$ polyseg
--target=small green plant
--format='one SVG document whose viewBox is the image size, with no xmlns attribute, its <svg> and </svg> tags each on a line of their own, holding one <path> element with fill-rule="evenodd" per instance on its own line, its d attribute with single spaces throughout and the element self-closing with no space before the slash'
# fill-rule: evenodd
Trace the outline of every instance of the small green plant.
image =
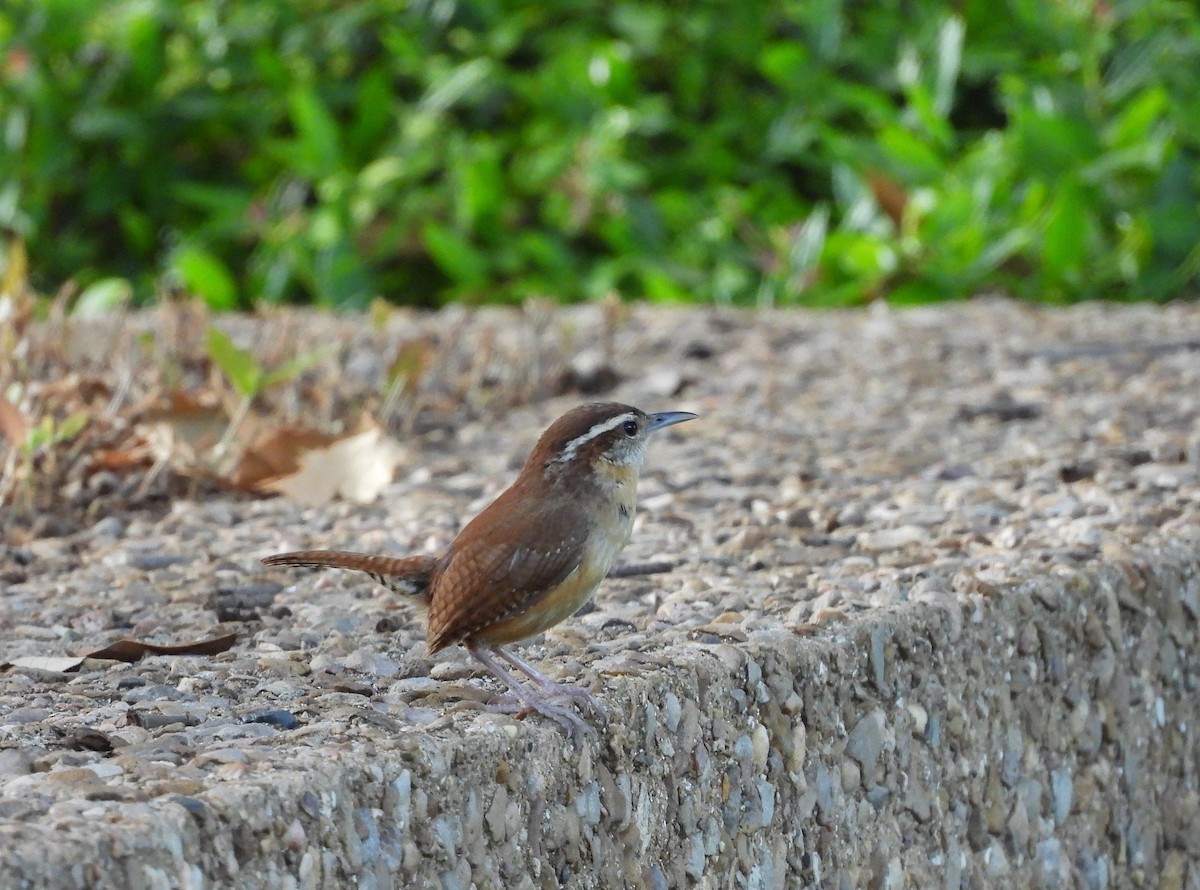
<svg viewBox="0 0 1200 890">
<path fill-rule="evenodd" d="M 45 417 L 37 424 L 31 427 L 22 450 L 27 459 L 32 460 L 35 454 L 41 449 L 69 442 L 81 433 L 89 421 L 89 413 L 80 411 L 71 414 L 59 421 L 51 417 Z"/>
<path fill-rule="evenodd" d="M 121 311 L 133 301 L 134 289 L 130 282 L 123 278 L 104 278 L 96 281 L 86 287 L 75 300 L 71 310 L 72 317 L 79 319 L 92 319 Z"/>
<path fill-rule="evenodd" d="M 71 442 L 83 432 L 90 422 L 90 415 L 82 410 L 70 414 L 60 420 L 48 415 L 26 429 L 23 441 L 9 451 L 0 475 L 0 504 L 4 504 L 22 490 L 26 497 L 32 497 L 32 490 L 26 485 L 20 484 L 35 478 L 35 463 L 40 459 L 53 462 L 56 458 L 56 448 Z M 47 475 L 54 475 L 53 467 L 41 466 Z"/>
<path fill-rule="evenodd" d="M 256 398 L 265 390 L 275 385 L 293 379 L 331 354 L 332 348 L 322 349 L 303 354 L 272 369 L 264 369 L 249 351 L 238 347 L 221 329 L 210 327 L 207 336 L 207 349 L 209 357 L 222 372 L 241 398 L 221 439 L 214 451 L 214 461 L 219 461 L 227 451 Z"/>
</svg>

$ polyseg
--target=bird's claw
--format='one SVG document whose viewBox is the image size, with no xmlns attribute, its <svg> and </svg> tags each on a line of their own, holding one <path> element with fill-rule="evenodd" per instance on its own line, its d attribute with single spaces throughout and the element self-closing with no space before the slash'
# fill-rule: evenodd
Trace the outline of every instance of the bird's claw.
<svg viewBox="0 0 1200 890">
<path fill-rule="evenodd" d="M 486 705 L 485 709 L 492 712 L 509 714 L 518 719 L 523 719 L 532 713 L 536 713 L 553 721 L 566 730 L 569 737 L 584 736 L 596 736 L 595 730 L 587 723 L 568 705 L 554 700 L 555 697 L 571 698 L 569 695 L 556 696 L 539 694 L 543 691 L 539 689 L 537 693 L 529 692 L 519 696 L 512 692 L 505 693 L 497 697 Z"/>
<path fill-rule="evenodd" d="M 608 708 L 587 689 L 567 684 L 550 683 L 538 687 L 538 691 L 551 698 L 565 698 L 588 707 L 596 714 L 601 717 L 608 717 Z"/>
</svg>

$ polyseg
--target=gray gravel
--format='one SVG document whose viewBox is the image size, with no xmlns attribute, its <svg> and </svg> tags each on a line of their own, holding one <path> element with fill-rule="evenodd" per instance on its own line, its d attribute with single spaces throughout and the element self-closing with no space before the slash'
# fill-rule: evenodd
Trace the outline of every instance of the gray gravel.
<svg viewBox="0 0 1200 890">
<path fill-rule="evenodd" d="M 104 515 L 68 536 L 31 538 L 12 550 L 0 607 L 0 658 L 81 653 L 126 636 L 165 644 L 239 631 L 235 648 L 218 656 L 150 656 L 133 665 L 89 660 L 71 674 L 18 667 L 0 675 L 0 886 L 5 887 L 969 887 L 1200 887 L 1200 665 L 1200 306 L 1085 306 L 1057 311 L 983 300 L 944 308 L 823 314 L 638 308 L 617 329 L 607 357 L 602 311 L 586 306 L 538 320 L 502 311 L 397 316 L 384 331 L 308 315 L 295 322 L 299 335 L 348 342 L 343 388 L 377 393 L 385 369 L 379 345 L 422 332 L 489 347 L 489 366 L 451 424 L 392 425 L 412 458 L 377 504 L 302 508 L 279 499 L 177 499 L 165 512 Z M 595 739 L 568 740 L 551 724 L 479 711 L 496 687 L 458 648 L 428 658 L 416 615 L 363 576 L 260 569 L 258 558 L 284 550 L 329 546 L 398 554 L 436 549 L 509 481 L 543 426 L 607 381 L 606 369 L 620 380 L 602 397 L 701 414 L 703 419 L 662 433 L 650 449 L 628 563 L 671 562 L 672 572 L 607 580 L 594 605 L 523 650 L 552 674 L 594 686 L 614 714 Z M 426 380 L 425 414 L 450 401 L 452 376 L 434 367 Z M 548 398 L 540 381 L 552 378 L 575 390 Z M 522 362 L 533 330 L 536 368 Z M 489 403 L 487 392 L 529 395 Z"/>
</svg>

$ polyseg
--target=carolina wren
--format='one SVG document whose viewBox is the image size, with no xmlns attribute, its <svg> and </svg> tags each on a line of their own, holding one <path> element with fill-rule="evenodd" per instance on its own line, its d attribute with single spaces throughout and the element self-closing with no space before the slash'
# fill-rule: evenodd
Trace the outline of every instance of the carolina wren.
<svg viewBox="0 0 1200 890">
<path fill-rule="evenodd" d="M 559 418 L 543 433 L 513 484 L 472 520 L 440 555 L 397 558 L 342 551 L 299 551 L 267 557 L 264 564 L 343 568 L 362 571 L 390 590 L 415 597 L 427 612 L 427 649 L 431 654 L 457 642 L 507 685 L 518 706 L 499 709 L 535 711 L 558 722 L 571 734 L 589 729 L 564 700 L 577 700 L 604 714 L 604 707 L 583 688 L 555 683 L 503 646 L 536 635 L 566 619 L 587 602 L 630 537 L 636 501 L 636 487 L 648 439 L 654 431 L 695 418 L 688 412 L 647 413 L 622 403 L 598 403 L 579 406 Z M 500 661 L 505 661 L 534 681 L 532 687 L 519 681 Z"/>
</svg>

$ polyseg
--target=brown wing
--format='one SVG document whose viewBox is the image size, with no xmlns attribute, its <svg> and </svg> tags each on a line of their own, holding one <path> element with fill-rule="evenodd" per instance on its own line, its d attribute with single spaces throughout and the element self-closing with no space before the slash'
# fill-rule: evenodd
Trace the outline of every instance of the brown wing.
<svg viewBox="0 0 1200 890">
<path fill-rule="evenodd" d="M 432 652 L 472 636 L 477 631 L 531 607 L 581 565 L 585 537 L 579 523 L 564 520 L 560 505 L 551 510 L 512 508 L 508 491 L 480 514 L 462 531 L 447 562 L 433 582 L 428 621 L 428 648 Z"/>
</svg>

